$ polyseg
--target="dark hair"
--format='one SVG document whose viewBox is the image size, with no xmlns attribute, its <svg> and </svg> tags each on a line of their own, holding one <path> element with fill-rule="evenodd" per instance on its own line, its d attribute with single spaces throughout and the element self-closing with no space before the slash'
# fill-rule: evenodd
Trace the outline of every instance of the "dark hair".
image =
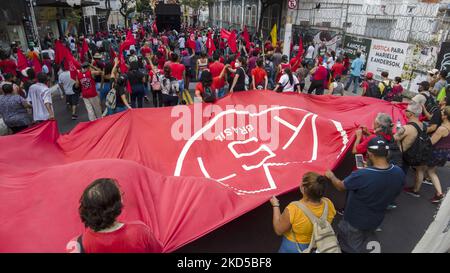
<svg viewBox="0 0 450 273">
<path fill-rule="evenodd" d="M 304 192 L 311 201 L 315 202 L 319 202 L 324 195 L 325 189 L 325 185 L 330 181 L 327 177 L 320 175 L 314 172 L 309 172 L 305 173 L 302 180 L 302 184 L 304 191 Z"/>
<path fill-rule="evenodd" d="M 399 83 L 403 82 L 402 81 L 401 77 L 395 77 L 394 81 L 395 79 L 395 82 Z"/>
<path fill-rule="evenodd" d="M 202 72 L 201 77 L 201 82 L 203 86 L 203 88 L 210 87 L 212 83 L 213 79 L 211 72 L 207 70 L 206 70 Z"/>
<path fill-rule="evenodd" d="M 39 83 L 47 83 L 48 79 L 48 77 L 46 73 L 41 72 L 37 74 L 37 79 Z"/>
<path fill-rule="evenodd" d="M 440 70 L 440 76 L 445 79 L 447 77 L 448 73 L 446 70 L 442 70 L 441 72 Z"/>
<path fill-rule="evenodd" d="M 200 56 L 202 57 L 200 58 L 206 58 L 207 56 L 207 54 L 205 52 L 201 52 Z"/>
<path fill-rule="evenodd" d="M 288 67 L 284 69 L 285 73 L 288 75 L 289 79 L 290 85 L 293 85 L 294 81 L 293 75 L 291 69 Z"/>
<path fill-rule="evenodd" d="M 4 84 L 2 87 L 2 89 L 5 94 L 9 94 L 13 93 L 13 85 L 11 84 Z"/>
<path fill-rule="evenodd" d="M 246 58 L 245 58 L 241 56 L 238 58 L 238 60 L 241 64 L 241 66 L 245 69 L 247 66 L 247 62 Z"/>
<path fill-rule="evenodd" d="M 263 58 L 258 58 L 256 62 L 257 66 L 259 67 L 263 67 L 264 65 L 264 63 Z"/>
<path fill-rule="evenodd" d="M 127 77 L 125 74 L 120 75 L 117 79 L 116 82 L 117 87 L 125 87 L 126 83 L 128 78 Z"/>
<path fill-rule="evenodd" d="M 165 65 L 163 69 L 164 71 L 164 75 L 166 76 L 170 76 L 172 71 L 170 66 L 169 65 Z"/>
<path fill-rule="evenodd" d="M 137 61 L 134 61 L 130 63 L 130 70 L 135 71 L 137 71 L 139 67 L 139 65 Z"/>
<path fill-rule="evenodd" d="M 214 61 L 218 61 L 220 58 L 219 54 L 218 53 L 214 53 L 213 55 L 213 59 Z"/>
<path fill-rule="evenodd" d="M 385 71 L 384 70 L 381 74 L 381 76 L 387 78 L 389 75 L 389 73 Z"/>
<path fill-rule="evenodd" d="M 356 55 L 356 57 L 359 57 L 357 58 L 361 57 L 361 52 L 357 52 Z"/>
<path fill-rule="evenodd" d="M 176 53 L 172 53 L 171 56 L 171 61 L 173 62 L 177 62 L 178 60 L 178 55 Z"/>
<path fill-rule="evenodd" d="M 112 226 L 116 220 L 117 217 L 121 214 L 123 206 L 121 199 L 121 193 L 115 180 L 108 178 L 100 178 L 91 183 L 84 191 L 80 200 L 79 213 L 81 219 L 85 226 L 97 232 Z"/>
<path fill-rule="evenodd" d="M 6 73 L 3 75 L 5 80 L 13 79 L 14 77 L 15 76 L 11 73 Z"/>
<path fill-rule="evenodd" d="M 36 75 L 35 70 L 33 68 L 29 68 L 26 73 L 28 78 L 30 79 L 28 80 L 32 80 L 35 79 Z"/>
</svg>

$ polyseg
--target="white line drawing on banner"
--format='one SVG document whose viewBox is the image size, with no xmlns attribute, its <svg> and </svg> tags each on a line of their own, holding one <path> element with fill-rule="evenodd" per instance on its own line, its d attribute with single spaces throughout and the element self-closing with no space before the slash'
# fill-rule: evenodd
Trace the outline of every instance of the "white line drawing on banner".
<svg viewBox="0 0 450 273">
<path fill-rule="evenodd" d="M 264 171 L 266 178 L 267 187 L 256 190 L 245 190 L 237 188 L 223 182 L 237 176 L 236 172 L 222 178 L 217 178 L 211 177 L 206 168 L 201 157 L 196 157 L 202 174 L 207 178 L 211 179 L 222 185 L 231 189 L 240 195 L 249 194 L 254 194 L 269 191 L 277 188 L 277 187 L 269 168 L 272 166 L 286 166 L 290 164 L 299 164 L 310 163 L 317 160 L 318 148 L 318 134 L 316 125 L 316 121 L 318 115 L 299 108 L 283 106 L 269 108 L 257 113 L 254 113 L 244 110 L 229 109 L 220 113 L 210 120 L 186 142 L 178 158 L 174 173 L 174 176 L 180 176 L 182 171 L 183 163 L 191 147 L 199 137 L 213 126 L 219 119 L 228 114 L 247 115 L 254 117 L 266 114 L 272 111 L 289 110 L 306 112 L 298 126 L 295 126 L 277 115 L 273 119 L 292 130 L 294 135 L 290 137 L 286 144 L 283 146 L 283 150 L 286 150 L 296 138 L 309 117 L 312 116 L 311 121 L 312 136 L 313 140 L 311 159 L 306 161 L 278 162 L 266 162 L 277 155 L 269 147 L 264 144 L 260 145 L 258 149 L 247 153 L 239 153 L 235 150 L 234 145 L 243 144 L 251 142 L 258 142 L 258 139 L 254 137 L 243 141 L 236 141 L 230 142 L 227 146 L 235 158 L 240 158 L 248 156 L 252 156 L 262 151 L 270 153 L 256 165 L 247 166 L 245 164 L 241 166 L 246 171 L 262 167 Z M 336 129 L 342 139 L 342 147 L 340 153 L 337 157 L 338 159 L 346 149 L 349 141 L 347 133 L 343 128 L 341 123 L 337 121 L 329 119 Z"/>
</svg>

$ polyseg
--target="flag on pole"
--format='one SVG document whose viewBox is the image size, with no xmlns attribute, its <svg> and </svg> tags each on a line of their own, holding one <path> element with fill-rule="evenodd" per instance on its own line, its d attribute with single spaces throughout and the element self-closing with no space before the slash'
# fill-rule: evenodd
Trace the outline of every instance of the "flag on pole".
<svg viewBox="0 0 450 273">
<path fill-rule="evenodd" d="M 222 39 L 230 40 L 229 39 L 231 34 L 231 32 L 224 29 L 221 29 L 220 35 Z"/>
<path fill-rule="evenodd" d="M 300 33 L 299 45 L 298 54 L 297 53 L 297 58 L 302 58 L 304 51 L 302 37 Z"/>
<path fill-rule="evenodd" d="M 270 33 L 272 41 L 273 48 L 274 47 L 278 46 L 277 45 L 277 27 L 276 23 L 273 27 L 271 32 Z"/>
<path fill-rule="evenodd" d="M 18 62 L 17 66 L 20 71 L 21 71 L 27 68 L 28 67 L 28 63 L 26 58 L 21 49 L 19 47 L 17 53 L 18 58 Z"/>
<path fill-rule="evenodd" d="M 228 41 L 228 45 L 233 53 L 236 53 L 237 51 L 237 43 L 236 38 L 237 40 L 236 32 L 233 30 L 230 35 Z"/>
<path fill-rule="evenodd" d="M 242 35 L 246 43 L 246 48 L 248 52 L 250 49 L 250 36 L 246 26 L 244 26 L 243 34 Z"/>
<path fill-rule="evenodd" d="M 35 74 L 42 72 L 42 64 L 40 62 L 39 58 L 35 55 L 34 55 L 32 60 L 32 64 L 35 72 L 37 73 Z"/>
<path fill-rule="evenodd" d="M 216 49 L 214 42 L 211 36 L 212 36 L 211 33 L 212 32 L 208 32 L 207 40 L 206 42 L 206 46 L 208 49 L 208 55 L 211 56 L 212 56 L 212 55 Z"/>
</svg>

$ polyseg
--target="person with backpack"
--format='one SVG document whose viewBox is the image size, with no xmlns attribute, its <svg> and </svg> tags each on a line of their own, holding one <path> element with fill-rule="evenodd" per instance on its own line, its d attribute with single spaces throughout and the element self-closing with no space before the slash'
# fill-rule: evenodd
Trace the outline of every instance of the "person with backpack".
<svg viewBox="0 0 450 273">
<path fill-rule="evenodd" d="M 162 93 L 163 105 L 166 106 L 175 106 L 178 104 L 179 94 L 179 84 L 178 80 L 174 77 L 172 75 L 170 66 L 164 66 L 164 74 L 160 79 Z"/>
<path fill-rule="evenodd" d="M 330 199 L 324 197 L 325 187 L 328 180 L 325 176 L 312 172 L 308 172 L 303 176 L 300 188 L 302 198 L 298 201 L 291 202 L 284 210 L 281 215 L 279 199 L 272 197 L 270 201 L 273 208 L 273 227 L 276 234 L 283 237 L 278 253 L 306 253 L 311 252 L 314 248 L 321 252 L 340 252 L 340 250 L 333 230 L 331 224 L 336 214 L 335 208 Z M 327 227 L 322 230 L 326 233 L 318 232 L 318 225 Z"/>
<path fill-rule="evenodd" d="M 419 190 L 424 178 L 426 168 L 425 165 L 431 159 L 432 145 L 430 138 L 427 133 L 427 126 L 420 121 L 419 117 L 422 113 L 422 106 L 416 102 L 412 101 L 408 106 L 406 110 L 406 115 L 409 122 L 398 130 L 394 136 L 394 140 L 398 141 L 403 154 L 404 167 L 403 167 L 405 174 L 407 173 L 409 166 L 415 167 L 416 171 L 415 184 L 411 187 L 406 187 L 403 191 L 415 197 L 420 197 Z"/>
<path fill-rule="evenodd" d="M 373 75 L 374 76 L 372 72 L 368 72 L 366 75 L 366 80 L 362 82 L 361 86 L 363 90 L 362 92 L 362 96 L 371 97 L 380 99 L 381 97 L 381 92 L 378 85 L 376 80 L 373 79 Z"/>
<path fill-rule="evenodd" d="M 402 80 L 401 77 L 395 77 L 394 82 L 392 88 L 384 97 L 385 100 L 390 102 L 394 101 L 398 102 L 402 102 L 403 98 L 402 94 L 404 89 L 403 88 L 401 84 Z"/>
<path fill-rule="evenodd" d="M 448 73 L 446 70 L 442 70 L 439 74 L 439 79 L 435 84 L 431 91 L 432 95 L 437 98 L 437 100 L 438 102 L 443 100 L 445 96 L 446 88 L 448 84 L 447 85 L 447 80 L 446 80 Z"/>
<path fill-rule="evenodd" d="M 256 62 L 256 68 L 254 68 L 251 72 L 252 80 L 252 84 L 253 90 L 267 90 L 268 84 L 268 78 L 267 73 L 264 68 L 263 58 L 259 58 Z"/>
<path fill-rule="evenodd" d="M 163 105 L 162 92 L 161 79 L 162 75 L 164 72 L 158 68 L 158 64 L 156 60 L 152 60 L 151 62 L 150 60 L 149 71 L 149 80 L 151 88 L 152 96 L 152 100 L 154 107 L 158 108 L 162 106 Z"/>
<path fill-rule="evenodd" d="M 128 97 L 129 95 L 126 89 L 128 79 L 127 79 L 126 75 L 121 75 L 119 76 L 118 72 L 118 68 L 119 62 L 117 58 L 114 61 L 114 65 L 111 71 L 110 79 L 112 83 L 112 87 L 106 95 L 105 102 L 105 106 L 106 108 L 103 114 L 104 116 L 113 114 L 125 111 L 132 108 L 128 102 Z"/>
<path fill-rule="evenodd" d="M 377 241 L 375 235 L 376 230 L 382 223 L 386 213 L 386 209 L 394 200 L 401 191 L 405 175 L 399 167 L 389 163 L 387 159 L 389 150 L 389 144 L 381 137 L 377 136 L 369 141 L 367 151 L 368 154 L 367 167 L 354 172 L 343 180 L 338 179 L 333 172 L 329 170 L 325 173 L 337 190 L 347 192 L 347 198 L 343 218 L 338 225 L 337 235 L 342 252 L 351 253 L 361 253 L 368 252 L 372 248 L 367 244 L 371 241 Z"/>
<path fill-rule="evenodd" d="M 250 82 L 249 78 L 246 72 L 247 64 L 246 60 L 243 56 L 239 57 L 236 63 L 235 62 L 236 69 L 231 69 L 230 67 L 229 71 L 235 75 L 229 91 L 229 93 L 245 91 L 248 90 L 248 86 Z"/>
<path fill-rule="evenodd" d="M 275 81 L 274 83 L 275 77 L 275 68 L 274 64 L 272 60 L 272 56 L 268 55 L 270 56 L 266 56 L 264 63 L 264 68 L 267 74 L 268 80 L 268 89 L 272 90 L 275 86 Z"/>
<path fill-rule="evenodd" d="M 432 203 L 437 203 L 441 202 L 444 197 L 441 184 L 438 176 L 436 171 L 438 167 L 443 167 L 450 159 L 450 106 L 445 106 L 442 111 L 442 116 L 443 122 L 431 137 L 431 142 L 433 145 L 432 155 L 430 160 L 427 164 L 427 172 L 430 179 L 436 190 L 436 194 L 431 200 Z"/>
<path fill-rule="evenodd" d="M 341 77 L 342 76 L 338 75 L 332 80 L 334 81 L 330 84 L 328 93 L 326 94 L 336 95 L 340 94 L 338 95 L 344 96 L 344 85 L 341 81 Z"/>
<path fill-rule="evenodd" d="M 299 85 L 300 83 L 296 75 L 294 75 L 289 67 L 284 69 L 284 72 L 282 76 L 279 80 L 279 81 L 274 90 L 277 92 L 296 92 L 300 93 L 300 87 Z"/>
<path fill-rule="evenodd" d="M 391 96 L 392 88 L 393 88 L 393 84 L 391 80 L 389 80 L 389 73 L 385 71 L 384 70 L 381 74 L 382 79 L 378 86 L 379 89 L 381 94 L 381 98 L 386 100 L 387 97 Z"/>
<path fill-rule="evenodd" d="M 328 78 L 328 71 L 326 67 L 320 62 L 319 57 L 316 60 L 315 67 L 310 71 L 311 77 L 311 82 L 310 86 L 308 90 L 308 94 L 312 94 L 314 90 L 316 95 L 322 95 L 326 86 Z"/>
<path fill-rule="evenodd" d="M 440 110 L 439 106 L 429 90 L 430 86 L 429 82 L 423 81 L 424 82 L 418 83 L 419 87 L 419 94 L 412 98 L 412 102 L 413 101 L 421 105 L 423 109 L 423 116 L 422 120 L 429 121 L 429 125 L 427 130 L 429 134 L 430 133 L 434 132 L 439 126 L 441 122 L 440 117 Z"/>
<path fill-rule="evenodd" d="M 138 107 L 139 108 L 143 108 L 143 104 L 145 93 L 145 74 L 140 71 L 139 70 L 139 65 L 137 61 L 134 61 L 130 63 L 130 69 L 127 73 L 127 77 L 132 90 L 131 95 L 131 106 L 134 108 Z"/>
</svg>

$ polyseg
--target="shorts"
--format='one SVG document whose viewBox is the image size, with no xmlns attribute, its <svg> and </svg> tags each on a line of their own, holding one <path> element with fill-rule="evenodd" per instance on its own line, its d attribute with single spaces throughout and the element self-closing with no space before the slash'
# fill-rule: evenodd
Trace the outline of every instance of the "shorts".
<svg viewBox="0 0 450 273">
<path fill-rule="evenodd" d="M 299 248 L 301 252 L 305 251 L 309 246 L 309 244 L 302 244 L 294 242 L 291 241 L 284 236 L 283 237 L 282 242 L 280 247 L 278 251 L 278 253 L 302 253 L 298 251 Z"/>
<path fill-rule="evenodd" d="M 338 239 L 342 252 L 347 253 L 368 253 L 370 249 L 369 246 L 369 242 L 373 241 L 377 242 L 374 231 L 366 231 L 360 230 L 356 228 L 351 225 L 346 220 L 342 219 L 338 225 L 337 235 Z"/>
<path fill-rule="evenodd" d="M 79 100 L 80 96 L 77 94 L 74 94 L 70 95 L 66 95 L 66 103 L 70 105 L 71 106 L 77 106 L 79 104 Z"/>
</svg>

